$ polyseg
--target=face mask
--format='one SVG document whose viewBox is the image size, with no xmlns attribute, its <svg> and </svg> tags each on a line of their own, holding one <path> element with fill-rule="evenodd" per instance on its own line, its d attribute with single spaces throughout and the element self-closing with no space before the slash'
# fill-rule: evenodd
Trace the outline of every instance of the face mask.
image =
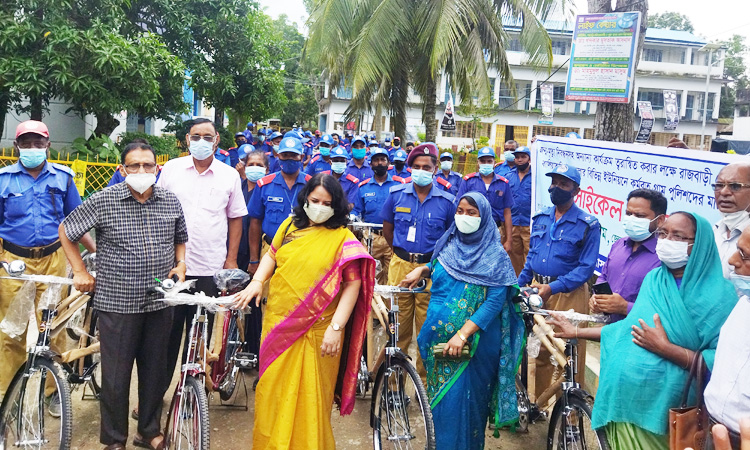
<svg viewBox="0 0 750 450">
<path fill-rule="evenodd" d="M 320 147 L 320 154 L 323 156 L 330 156 L 330 148 L 326 147 Z"/>
<path fill-rule="evenodd" d="M 548 191 L 550 194 L 550 198 L 552 203 L 557 206 L 562 205 L 566 203 L 571 199 L 573 195 L 571 191 L 567 191 L 559 187 L 550 187 Z"/>
<path fill-rule="evenodd" d="M 523 164 L 516 164 L 516 166 L 520 172 L 523 172 L 527 170 L 529 166 L 530 163 L 527 163 Z"/>
<path fill-rule="evenodd" d="M 731 213 L 722 213 L 722 221 L 730 231 L 733 230 L 743 228 L 750 220 L 750 215 L 746 210 L 741 210 Z"/>
<path fill-rule="evenodd" d="M 509 151 L 505 151 L 504 154 L 505 162 L 514 162 L 515 158 L 515 154 Z"/>
<path fill-rule="evenodd" d="M 729 274 L 729 279 L 733 284 L 735 288 L 741 295 L 750 296 L 750 276 L 743 275 L 737 274 L 733 269 Z"/>
<path fill-rule="evenodd" d="M 263 177 L 266 173 L 265 167 L 257 166 L 249 166 L 245 168 L 245 173 L 249 181 L 256 182 Z"/>
<path fill-rule="evenodd" d="M 492 174 L 494 169 L 494 168 L 493 164 L 480 164 L 479 167 L 479 172 L 482 176 L 486 176 Z"/>
<path fill-rule="evenodd" d="M 481 222 L 481 217 L 471 216 L 467 215 L 463 215 L 455 214 L 455 223 L 457 228 L 461 233 L 466 234 L 470 234 L 475 232 L 479 229 Z"/>
<path fill-rule="evenodd" d="M 191 140 L 189 147 L 189 150 L 192 156 L 196 159 L 201 161 L 208 158 L 214 154 L 213 146 L 213 142 L 208 142 L 202 139 L 196 142 Z"/>
<path fill-rule="evenodd" d="M 42 164 L 46 159 L 46 148 L 38 149 L 40 148 L 32 148 L 30 149 L 20 149 L 19 152 L 20 156 L 19 157 L 21 164 L 26 168 L 35 168 Z"/>
<path fill-rule="evenodd" d="M 417 185 L 423 187 L 428 185 L 432 183 L 433 177 L 432 173 L 424 170 L 414 169 L 412 172 L 412 181 Z"/>
<path fill-rule="evenodd" d="M 400 172 L 403 171 L 405 164 L 405 162 L 399 161 L 395 161 L 394 164 L 395 168 Z"/>
<path fill-rule="evenodd" d="M 324 223 L 333 216 L 334 212 L 332 207 L 319 204 L 310 204 L 308 201 L 303 207 L 304 210 L 311 222 L 316 224 L 320 224 Z"/>
<path fill-rule="evenodd" d="M 338 174 L 342 174 L 345 171 L 347 163 L 345 162 L 332 162 L 331 165 L 332 171 Z"/>
<path fill-rule="evenodd" d="M 366 149 L 362 148 L 360 149 L 353 149 L 352 152 L 352 157 L 355 159 L 361 159 L 365 157 L 366 155 Z"/>
<path fill-rule="evenodd" d="M 126 184 L 134 190 L 140 194 L 142 194 L 148 190 L 151 186 L 155 184 L 156 180 L 156 175 L 149 173 L 137 173 L 135 174 L 128 174 L 125 179 Z"/>
<path fill-rule="evenodd" d="M 380 177 L 384 176 L 387 172 L 388 169 L 387 166 L 381 165 L 373 165 L 375 166 L 371 166 L 374 173 L 376 175 Z"/>
<path fill-rule="evenodd" d="M 649 228 L 652 221 L 644 218 L 639 218 L 632 215 L 626 215 L 623 221 L 623 226 L 626 233 L 633 241 L 640 242 L 645 240 L 650 237 L 652 233 Z"/>
<path fill-rule="evenodd" d="M 452 161 L 441 161 L 441 169 L 446 171 L 450 171 L 452 168 Z"/>
<path fill-rule="evenodd" d="M 273 145 L 272 147 L 273 151 L 278 152 L 279 148 L 279 145 Z"/>
<path fill-rule="evenodd" d="M 279 160 L 282 172 L 289 175 L 297 173 L 302 167 L 302 162 L 297 160 Z"/>
<path fill-rule="evenodd" d="M 665 239 L 659 239 L 656 248 L 656 252 L 659 259 L 670 269 L 677 269 L 686 266 L 689 256 L 687 252 L 688 248 L 688 242 L 676 241 Z"/>
</svg>

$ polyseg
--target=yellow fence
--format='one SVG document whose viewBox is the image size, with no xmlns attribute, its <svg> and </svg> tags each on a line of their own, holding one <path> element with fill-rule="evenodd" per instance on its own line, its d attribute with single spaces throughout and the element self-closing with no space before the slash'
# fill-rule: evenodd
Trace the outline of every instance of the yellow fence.
<svg viewBox="0 0 750 450">
<path fill-rule="evenodd" d="M 64 160 L 50 160 L 50 162 L 61 164 L 70 167 L 75 173 L 75 182 L 81 196 L 85 198 L 107 186 L 119 164 L 115 161 L 110 162 L 110 159 L 91 158 L 70 160 L 69 156 Z M 0 149 L 0 168 L 13 164 L 18 160 L 12 148 Z M 165 164 L 169 159 L 169 155 L 157 155 L 157 164 Z"/>
</svg>

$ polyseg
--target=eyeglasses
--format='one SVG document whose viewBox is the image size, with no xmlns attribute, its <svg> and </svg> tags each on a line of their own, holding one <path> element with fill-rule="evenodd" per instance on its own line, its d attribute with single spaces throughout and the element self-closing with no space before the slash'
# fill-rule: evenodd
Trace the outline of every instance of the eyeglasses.
<svg viewBox="0 0 750 450">
<path fill-rule="evenodd" d="M 133 174 L 138 173 L 140 168 L 143 168 L 146 173 L 152 173 L 156 167 L 156 164 L 147 163 L 145 164 L 133 164 L 123 165 L 127 173 Z"/>
<path fill-rule="evenodd" d="M 737 192 L 741 189 L 746 188 L 750 188 L 750 184 L 740 183 L 734 182 L 732 183 L 718 183 L 712 184 L 712 188 L 717 192 L 722 190 L 727 186 L 731 192 Z"/>
<path fill-rule="evenodd" d="M 657 230 L 656 233 L 658 239 L 665 239 L 682 242 L 688 242 L 695 241 L 695 238 L 687 237 L 683 236 L 679 234 L 669 233 L 663 230 Z"/>
<path fill-rule="evenodd" d="M 747 256 L 737 245 L 737 251 L 741 259 L 741 260 L 746 261 L 750 260 L 750 256 Z"/>
<path fill-rule="evenodd" d="M 191 141 L 196 142 L 200 141 L 202 139 L 208 142 L 209 142 L 213 143 L 215 139 L 215 135 L 208 135 L 204 136 L 198 135 L 191 135 L 189 136 Z"/>
</svg>

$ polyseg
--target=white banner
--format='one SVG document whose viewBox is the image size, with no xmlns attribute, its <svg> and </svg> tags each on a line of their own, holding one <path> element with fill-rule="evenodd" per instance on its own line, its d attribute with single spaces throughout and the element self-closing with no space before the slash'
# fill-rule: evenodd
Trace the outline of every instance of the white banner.
<svg viewBox="0 0 750 450">
<path fill-rule="evenodd" d="M 720 219 L 711 185 L 722 168 L 729 163 L 739 161 L 744 156 L 684 149 L 676 149 L 639 144 L 630 144 L 558 137 L 538 136 L 532 147 L 532 209 L 534 213 L 552 205 L 548 194 L 551 178 L 545 175 L 562 163 L 576 167 L 581 175 L 580 193 L 574 201 L 583 211 L 597 217 L 601 225 L 601 243 L 597 272 L 603 266 L 612 244 L 621 237 L 626 236 L 621 223 L 626 214 L 627 195 L 634 189 L 645 188 L 656 190 L 664 194 L 668 201 L 668 214 L 678 211 L 696 212 L 713 224 Z"/>
</svg>

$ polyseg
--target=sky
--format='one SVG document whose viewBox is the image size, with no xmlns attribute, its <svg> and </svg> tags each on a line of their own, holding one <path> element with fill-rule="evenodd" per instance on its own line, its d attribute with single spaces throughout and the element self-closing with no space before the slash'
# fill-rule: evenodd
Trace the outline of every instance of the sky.
<svg viewBox="0 0 750 450">
<path fill-rule="evenodd" d="M 750 3 L 746 0 L 712 0 L 708 3 L 704 0 L 649 0 L 649 13 L 660 13 L 668 11 L 676 11 L 689 17 L 695 28 L 696 34 L 710 40 L 730 38 L 734 34 L 739 34 L 746 37 L 746 43 L 750 45 Z M 260 0 L 260 4 L 267 14 L 274 18 L 281 14 L 286 14 L 292 21 L 296 21 L 301 26 L 308 17 L 302 0 Z M 573 0 L 578 7 L 578 13 L 587 13 L 587 0 Z"/>
</svg>

